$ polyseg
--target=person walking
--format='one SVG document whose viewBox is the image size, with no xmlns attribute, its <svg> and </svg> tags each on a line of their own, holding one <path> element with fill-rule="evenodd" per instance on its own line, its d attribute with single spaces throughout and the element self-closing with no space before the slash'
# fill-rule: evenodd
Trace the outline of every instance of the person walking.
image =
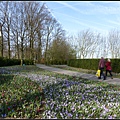
<svg viewBox="0 0 120 120">
<path fill-rule="evenodd" d="M 105 61 L 103 57 L 102 56 L 99 62 L 98 68 L 100 71 L 100 77 L 97 78 L 100 79 L 101 79 L 101 76 L 103 76 L 103 80 L 107 79 L 106 78 L 106 77 L 103 71 L 104 71 L 105 65 Z"/>
<path fill-rule="evenodd" d="M 111 77 L 111 79 L 113 79 L 112 70 L 111 64 L 111 60 L 109 59 L 108 59 L 105 65 L 106 69 L 106 78 L 107 76 L 108 71 Z"/>
</svg>

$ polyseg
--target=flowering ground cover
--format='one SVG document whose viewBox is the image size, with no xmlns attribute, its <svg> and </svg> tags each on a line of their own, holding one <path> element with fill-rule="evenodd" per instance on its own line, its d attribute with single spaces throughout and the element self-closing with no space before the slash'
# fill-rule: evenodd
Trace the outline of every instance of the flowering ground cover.
<svg viewBox="0 0 120 120">
<path fill-rule="evenodd" d="M 76 76 L 73 77 L 71 76 L 54 73 L 44 70 L 39 69 L 34 66 L 25 66 L 27 67 L 19 66 L 16 66 L 12 67 L 5 67 L 4 70 L 4 74 L 2 74 L 3 70 L 1 73 L 0 77 L 0 91 L 2 103 L 1 101 L 0 106 L 0 111 L 1 117 L 3 117 L 10 118 L 8 117 L 16 118 L 29 118 L 54 119 L 52 118 L 61 119 L 79 119 L 90 118 L 94 119 L 101 118 L 106 119 L 111 118 L 120 118 L 120 86 L 110 84 L 98 81 L 93 81 L 80 78 Z"/>
<path fill-rule="evenodd" d="M 41 118 L 42 113 L 44 109 L 44 95 L 42 91 L 42 88 L 35 82 L 30 80 L 30 79 L 16 75 L 15 75 L 11 73 L 15 73 L 15 67 L 8 67 L 0 69 L 1 72 L 0 77 L 0 117 L 5 118 L 34 118 L 38 117 Z M 25 68 L 20 67 L 16 67 L 16 71 L 19 70 L 24 72 Z"/>
</svg>

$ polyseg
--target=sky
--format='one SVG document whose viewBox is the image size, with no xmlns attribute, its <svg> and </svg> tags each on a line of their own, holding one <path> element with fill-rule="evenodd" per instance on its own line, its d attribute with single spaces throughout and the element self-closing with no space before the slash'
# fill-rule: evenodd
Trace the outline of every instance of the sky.
<svg viewBox="0 0 120 120">
<path fill-rule="evenodd" d="M 95 32 L 102 33 L 100 34 L 106 35 L 110 30 L 115 29 L 119 29 L 120 27 L 120 1 L 82 1 L 41 1 L 46 4 L 52 14 L 62 26 L 64 30 L 71 34 L 78 34 L 80 31 L 89 29 Z"/>
</svg>

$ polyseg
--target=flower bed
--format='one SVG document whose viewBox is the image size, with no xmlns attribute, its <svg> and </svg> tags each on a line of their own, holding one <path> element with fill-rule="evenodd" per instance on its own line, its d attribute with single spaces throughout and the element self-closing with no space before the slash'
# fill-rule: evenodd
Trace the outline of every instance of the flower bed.
<svg viewBox="0 0 120 120">
<path fill-rule="evenodd" d="M 48 119 L 52 118 L 61 119 L 74 119 L 95 118 L 93 119 L 102 118 L 106 119 L 111 118 L 120 118 L 120 87 L 116 85 L 113 85 L 102 82 L 96 81 L 92 81 L 75 77 L 68 76 L 50 72 L 43 70 L 37 69 L 32 66 L 27 72 L 27 67 L 20 71 L 16 73 L 14 69 L 14 75 L 13 77 L 11 76 L 10 80 L 5 82 L 2 82 L 0 92 L 1 90 L 2 100 L 4 101 L 1 106 L 4 106 L 5 101 L 9 103 L 10 104 L 7 104 L 6 110 L 13 110 L 11 109 L 14 105 L 18 105 L 17 108 L 10 112 L 7 112 L 6 117 L 8 117 L 8 113 L 11 114 L 12 112 L 15 114 L 9 117 L 24 118 L 37 118 Z M 39 114 L 38 115 L 40 109 L 36 111 L 39 106 L 39 109 L 42 104 L 46 106 L 41 107 L 43 111 Z M 42 86 L 42 90 L 44 94 L 44 98 L 42 95 L 41 88 Z M 1 77 L 2 81 L 4 81 L 5 77 Z M 22 97 L 24 99 L 19 99 Z M 9 106 L 13 106 L 11 107 L 9 109 Z M 1 115 L 6 115 L 2 113 Z M 10 81 L 13 81 L 12 84 Z M 5 92 L 3 90 L 4 88 Z M 16 101 L 19 100 L 19 102 Z M 21 77 L 18 76 L 20 75 Z M 40 90 L 37 89 L 39 88 Z"/>
<path fill-rule="evenodd" d="M 37 83 L 30 80 L 26 78 L 13 75 L 0 75 L 0 93 L 1 97 L 0 108 L 0 117 L 5 118 L 34 118 L 39 117 L 40 119 L 43 111 L 44 102 L 43 104 L 44 98 L 43 93 L 41 88 Z"/>
<path fill-rule="evenodd" d="M 119 111 L 120 113 L 120 90 L 119 86 L 111 85 L 105 83 L 94 81 L 87 80 L 78 78 L 69 77 L 61 79 L 62 78 L 54 76 L 56 77 L 42 76 L 44 77 L 37 76 L 37 79 L 36 79 L 40 85 L 41 86 L 42 86 L 45 96 L 46 100 L 46 106 L 45 110 L 43 114 L 43 118 L 46 119 L 54 118 L 69 119 L 69 118 L 73 119 L 94 118 L 120 118 Z M 28 75 L 32 80 L 35 76 L 33 78 L 33 75 Z"/>
</svg>

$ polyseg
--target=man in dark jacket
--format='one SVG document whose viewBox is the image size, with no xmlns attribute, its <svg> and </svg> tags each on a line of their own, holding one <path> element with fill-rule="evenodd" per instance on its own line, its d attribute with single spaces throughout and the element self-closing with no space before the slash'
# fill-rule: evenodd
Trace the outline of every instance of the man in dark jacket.
<svg viewBox="0 0 120 120">
<path fill-rule="evenodd" d="M 100 75 L 99 79 L 101 79 L 101 76 L 103 76 L 103 80 L 107 79 L 106 78 L 106 77 L 103 71 L 104 71 L 105 63 L 105 61 L 103 57 L 102 56 L 99 62 L 98 68 L 100 71 Z"/>
</svg>

